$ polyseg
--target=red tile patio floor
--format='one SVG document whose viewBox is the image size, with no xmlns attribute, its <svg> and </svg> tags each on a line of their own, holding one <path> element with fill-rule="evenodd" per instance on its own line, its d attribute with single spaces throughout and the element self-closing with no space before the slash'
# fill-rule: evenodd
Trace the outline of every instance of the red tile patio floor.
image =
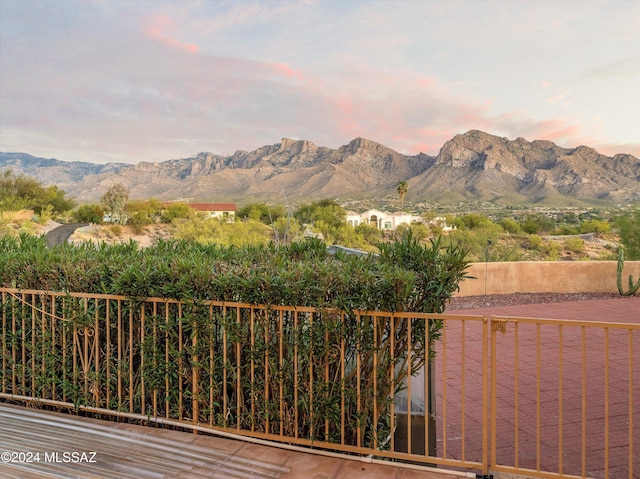
<svg viewBox="0 0 640 479">
<path fill-rule="evenodd" d="M 582 419 L 582 340 L 580 328 L 563 326 L 562 341 L 558 340 L 558 325 L 540 327 L 541 348 L 537 358 L 535 325 L 518 325 L 518 368 L 515 367 L 515 323 L 507 323 L 507 333 L 496 333 L 497 372 L 496 379 L 496 464 L 516 466 L 516 426 L 518 431 L 518 466 L 536 470 L 558 472 L 562 458 L 562 473 L 581 476 L 583 472 L 582 455 L 583 442 Z M 587 477 L 604 478 L 606 461 L 610 478 L 629 478 L 630 463 L 629 444 L 629 369 L 633 375 L 633 477 L 640 477 L 640 335 L 612 329 L 607 332 L 609 371 L 606 377 L 604 364 L 605 334 L 603 329 L 585 332 L 586 357 L 585 380 L 586 391 L 585 414 L 587 420 L 584 473 Z M 437 424 L 439 456 L 446 444 L 447 456 L 460 459 L 462 452 L 462 415 L 461 398 L 465 399 L 465 460 L 481 461 L 482 425 L 482 409 L 481 328 L 476 324 L 465 324 L 464 333 L 460 322 L 447 322 L 446 351 L 439 347 L 436 359 L 438 388 Z M 490 315 L 626 323 L 640 323 L 640 296 L 610 299 L 498 307 L 450 312 L 454 314 Z M 607 416 L 610 449 L 605 459 L 605 415 Z M 540 413 L 538 419 L 536 389 L 538 380 L 540 385 Z M 463 366 L 466 372 L 464 394 L 461 389 L 460 377 Z M 605 414 L 605 383 L 609 391 L 609 403 Z M 536 366 L 539 361 L 541 371 L 540 378 L 536 378 Z M 536 445 L 538 426 L 540 430 L 539 452 Z M 442 401 L 445 382 L 447 402 Z M 562 420 L 562 442 L 559 429 L 560 416 Z M 516 423 L 516 397 L 519 411 Z M 516 369 L 518 376 L 517 388 L 515 379 Z M 633 360 L 629 360 L 630 347 Z"/>
</svg>

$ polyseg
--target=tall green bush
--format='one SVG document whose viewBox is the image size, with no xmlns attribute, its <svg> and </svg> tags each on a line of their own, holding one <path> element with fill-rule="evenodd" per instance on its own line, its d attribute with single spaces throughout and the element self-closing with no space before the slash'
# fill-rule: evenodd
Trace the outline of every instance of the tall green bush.
<svg viewBox="0 0 640 479">
<path fill-rule="evenodd" d="M 78 207 L 73 213 L 73 217 L 75 222 L 82 223 L 101 223 L 104 216 L 104 213 L 100 205 L 96 204 L 86 204 Z"/>
<path fill-rule="evenodd" d="M 616 223 L 620 236 L 621 242 L 625 249 L 625 255 L 628 260 L 640 260 L 640 209 L 636 209 L 635 211 L 629 212 L 617 218 Z"/>
<path fill-rule="evenodd" d="M 113 293 L 130 297 L 131 301 L 73 298 L 69 294 L 62 300 L 38 308 L 68 319 L 59 323 L 65 334 L 73 336 L 76 327 L 97 326 L 102 345 L 119 343 L 115 326 L 97 320 L 109 310 L 118 312 L 125 338 L 121 361 L 101 359 L 99 370 L 87 366 L 85 375 L 71 364 L 76 345 L 66 342 L 67 352 L 47 328 L 34 327 L 30 310 L 7 295 L 8 301 L 2 305 L 8 317 L 26 316 L 16 322 L 21 331 L 4 330 L 8 346 L 17 354 L 7 359 L 22 365 L 27 382 L 17 381 L 14 394 L 43 397 L 53 390 L 72 403 L 122 410 L 144 410 L 159 396 L 159 416 L 188 417 L 194 412 L 185 397 L 215 398 L 200 414 L 200 420 L 222 427 L 239 427 L 278 434 L 280 427 L 307 439 L 383 448 L 390 434 L 391 401 L 408 374 L 420 370 L 432 352 L 431 344 L 439 337 L 442 321 L 408 317 L 378 318 L 365 311 L 443 312 L 448 299 L 456 291 L 467 266 L 464 250 L 437 240 L 422 245 L 410 232 L 393 243 L 380 245 L 380 256 L 329 255 L 325 243 L 314 239 L 282 246 L 271 243 L 242 248 L 206 245 L 190 241 L 163 241 L 143 250 L 133 242 L 111 246 L 89 243 L 48 248 L 44 239 L 25 235 L 15 238 L 0 238 L 0 284 L 13 288 L 94 293 Z M 210 306 L 205 300 L 268 305 L 262 312 L 229 314 L 224 306 Z M 318 311 L 278 314 L 274 305 L 314 306 Z M 118 399 L 114 378 L 121 373 L 123 381 L 120 387 L 127 392 Z M 183 302 L 146 302 L 144 298 L 172 298 Z M 189 382 L 195 367 L 200 371 L 199 382 Z M 22 337 L 32 338 L 24 349 L 18 344 Z M 116 354 L 105 350 L 98 355 L 102 358 Z M 341 417 L 340 404 L 344 404 L 345 415 Z"/>
<path fill-rule="evenodd" d="M 14 175 L 11 170 L 7 170 L 0 175 L 0 211 L 7 211 L 25 209 L 33 209 L 36 214 L 40 214 L 43 208 L 49 208 L 51 214 L 58 215 L 70 210 L 75 206 L 75 202 L 65 197 L 67 193 L 55 186 L 44 187 L 39 181 L 26 175 Z"/>
<path fill-rule="evenodd" d="M 48 248 L 44 239 L 22 235 L 18 238 L 0 237 L 0 282 L 2 286 L 44 290 L 118 294 L 134 297 L 169 297 L 180 300 L 213 300 L 245 302 L 255 304 L 280 304 L 373 310 L 441 312 L 462 278 L 467 264 L 464 251 L 454 246 L 443 246 L 439 238 L 423 246 L 410 233 L 394 242 L 380 245 L 381 256 L 327 255 L 325 244 L 318 240 L 306 240 L 285 245 L 256 244 L 243 247 L 202 244 L 188 240 L 160 241 L 150 248 L 141 248 L 134 242 L 116 245 L 85 243 L 80 245 L 66 244 Z"/>
</svg>

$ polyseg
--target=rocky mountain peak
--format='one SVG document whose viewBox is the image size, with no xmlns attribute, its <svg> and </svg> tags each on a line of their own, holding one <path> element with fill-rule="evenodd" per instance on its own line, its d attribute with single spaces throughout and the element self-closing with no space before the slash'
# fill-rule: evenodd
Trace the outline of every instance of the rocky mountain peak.
<svg viewBox="0 0 640 479">
<path fill-rule="evenodd" d="M 297 155 L 300 154 L 307 154 L 315 152 L 318 148 L 318 146 L 311 142 L 306 140 L 294 140 L 286 138 L 282 138 L 279 151 L 285 151 L 291 154 Z"/>
<path fill-rule="evenodd" d="M 446 165 L 452 168 L 469 168 L 477 165 L 481 163 L 485 157 L 484 152 L 491 143 L 483 132 L 473 130 L 461 135 L 457 135 L 443 145 L 436 159 L 436 164 Z"/>
<path fill-rule="evenodd" d="M 154 163 L 96 165 L 89 163 L 46 160 L 19 153 L 0 153 L 0 170 L 13 169 L 16 174 L 27 174 L 47 184 L 54 184 L 80 200 L 95 201 L 112 184 L 121 183 L 130 189 L 132 198 L 157 198 L 161 199 L 190 198 L 202 201 L 279 201 L 284 193 L 288 199 L 306 201 L 317 199 L 395 195 L 398 181 L 408 181 L 412 198 L 445 203 L 472 199 L 526 203 L 544 202 L 547 197 L 556 201 L 640 202 L 640 159 L 624 153 L 609 158 L 588 147 L 562 148 L 549 141 L 504 138 L 476 130 L 455 136 L 443 145 L 437 157 L 421 154 L 413 156 L 404 155 L 376 142 L 360 137 L 337 149 L 318 146 L 309 141 L 283 138 L 281 142 L 248 151 L 240 150 L 229 156 L 202 152 L 193 157 Z"/>
<path fill-rule="evenodd" d="M 600 156 L 600 155 L 596 150 L 592 148 L 587 146 L 581 145 L 582 146 L 578 146 L 575 150 L 575 153 L 579 154 L 583 156 L 593 157 Z"/>
<path fill-rule="evenodd" d="M 345 148 L 345 151 L 351 154 L 356 154 L 360 152 L 379 152 L 382 150 L 391 150 L 384 146 L 371 140 L 360 137 L 353 139 Z"/>
</svg>

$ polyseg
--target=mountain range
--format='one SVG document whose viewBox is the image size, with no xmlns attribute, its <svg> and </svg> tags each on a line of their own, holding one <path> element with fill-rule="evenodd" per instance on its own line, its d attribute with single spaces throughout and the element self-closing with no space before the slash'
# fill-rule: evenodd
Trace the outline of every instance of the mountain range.
<svg viewBox="0 0 640 479">
<path fill-rule="evenodd" d="M 105 164 L 37 158 L 25 153 L 0 153 L 0 171 L 7 170 L 33 177 L 45 185 L 54 184 L 79 201 L 97 201 L 111 185 L 120 183 L 130 191 L 130 198 L 245 203 L 253 201 L 308 201 L 326 198 L 338 200 L 376 198 L 396 194 L 397 183 L 405 180 L 409 186 L 406 200 L 448 204 L 464 201 L 486 201 L 507 204 L 544 204 L 555 205 L 640 203 L 640 159 L 628 154 L 618 154 L 608 157 L 589 147 L 563 148 L 549 141 L 502 138 L 481 131 L 473 130 L 454 137 L 443 145 L 438 155 L 404 155 L 373 141 L 359 137 L 336 149 L 318 146 L 309 141 L 289 139 L 248 152 L 240 150 L 228 156 L 202 152 L 193 157 L 152 163 L 143 161 L 136 164 L 112 163 Z"/>
</svg>

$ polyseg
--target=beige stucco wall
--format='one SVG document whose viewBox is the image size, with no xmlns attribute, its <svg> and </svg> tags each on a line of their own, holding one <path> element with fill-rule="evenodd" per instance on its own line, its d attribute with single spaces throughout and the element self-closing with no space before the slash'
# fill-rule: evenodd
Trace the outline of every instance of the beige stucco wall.
<svg viewBox="0 0 640 479">
<path fill-rule="evenodd" d="M 543 262 L 533 262 L 524 262 L 472 263 L 467 272 L 476 279 L 464 279 L 460 284 L 460 291 L 455 296 L 467 296 L 489 294 L 507 294 L 516 292 L 529 293 L 557 292 L 570 293 L 585 292 L 608 293 L 617 293 L 617 261 L 581 261 L 571 262 L 565 261 Z M 640 261 L 625 261 L 623 272 L 623 288 L 628 289 L 628 276 L 633 274 L 633 278 L 636 282 L 640 276 Z"/>
</svg>

